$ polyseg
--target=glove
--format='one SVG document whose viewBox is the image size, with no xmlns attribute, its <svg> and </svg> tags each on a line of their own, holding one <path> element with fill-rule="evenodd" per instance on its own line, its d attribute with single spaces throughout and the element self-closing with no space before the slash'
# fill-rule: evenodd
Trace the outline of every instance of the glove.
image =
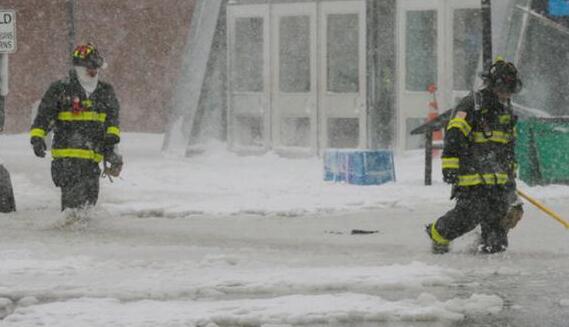
<svg viewBox="0 0 569 327">
<path fill-rule="evenodd" d="M 118 143 L 119 143 L 120 139 L 119 137 L 113 134 L 107 134 L 104 138 L 104 143 L 108 145 L 114 145 Z"/>
<path fill-rule="evenodd" d="M 106 155 L 104 161 L 104 165 L 103 176 L 105 176 L 118 177 L 122 171 L 123 163 L 122 155 L 112 152 L 111 153 Z"/>
<path fill-rule="evenodd" d="M 501 223 L 501 224 L 506 230 L 513 229 L 521 219 L 523 215 L 524 211 L 522 206 L 523 205 L 520 204 L 516 205 L 512 205 L 509 209 L 507 214 L 502 218 Z"/>
<path fill-rule="evenodd" d="M 445 183 L 452 184 L 456 184 L 458 181 L 458 177 L 457 170 L 455 169 L 443 169 L 443 179 Z"/>
<path fill-rule="evenodd" d="M 47 147 L 45 142 L 43 138 L 35 136 L 31 138 L 31 143 L 33 147 L 34 154 L 38 157 L 42 158 L 45 157 Z"/>
</svg>

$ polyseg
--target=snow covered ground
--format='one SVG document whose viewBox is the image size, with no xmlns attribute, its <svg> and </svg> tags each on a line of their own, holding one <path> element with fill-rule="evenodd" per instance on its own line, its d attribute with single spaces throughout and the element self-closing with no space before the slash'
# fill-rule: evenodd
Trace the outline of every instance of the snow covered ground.
<svg viewBox="0 0 569 327">
<path fill-rule="evenodd" d="M 455 242 L 452 253 L 442 256 L 431 255 L 423 227 L 450 208 L 449 187 L 440 182 L 439 162 L 435 162 L 434 186 L 423 186 L 423 152 L 415 151 L 396 156 L 397 182 L 378 186 L 358 186 L 323 182 L 321 159 L 284 159 L 272 154 L 256 157 L 243 157 L 227 152 L 222 144 L 212 144 L 206 153 L 188 159 L 170 158 L 160 154 L 162 135 L 125 134 L 121 148 L 126 161 L 123 177 L 111 183 L 103 180 L 99 205 L 88 214 L 89 219 L 70 226 L 60 227 L 66 216 L 59 211 L 59 194 L 49 177 L 49 160 L 34 158 L 26 135 L 1 136 L 0 152 L 11 174 L 15 190 L 18 213 L 0 215 L 0 319 L 1 326 L 379 326 L 569 326 L 569 247 L 566 229 L 527 204 L 525 218 L 511 234 L 509 251 L 493 256 L 474 255 L 470 250 L 476 237 L 474 232 Z M 569 188 L 564 186 L 531 187 L 521 184 L 525 190 L 567 218 L 569 214 Z M 371 234 L 351 234 L 354 229 L 377 231 Z"/>
</svg>

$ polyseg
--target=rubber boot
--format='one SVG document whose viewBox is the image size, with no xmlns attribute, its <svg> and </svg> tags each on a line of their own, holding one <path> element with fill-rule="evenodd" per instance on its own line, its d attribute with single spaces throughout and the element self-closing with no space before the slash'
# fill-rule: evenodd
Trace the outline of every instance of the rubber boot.
<svg viewBox="0 0 569 327">
<path fill-rule="evenodd" d="M 434 240 L 432 236 L 432 224 L 429 224 L 425 226 L 425 230 L 432 242 L 432 245 L 431 250 L 433 254 L 444 254 L 449 252 L 450 251 L 450 247 L 448 243 L 446 244 L 442 244 Z"/>
</svg>

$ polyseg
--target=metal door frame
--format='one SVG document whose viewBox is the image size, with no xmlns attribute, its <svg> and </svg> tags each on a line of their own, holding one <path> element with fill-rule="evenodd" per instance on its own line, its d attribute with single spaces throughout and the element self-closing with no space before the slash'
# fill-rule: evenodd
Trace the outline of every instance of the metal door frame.
<svg viewBox="0 0 569 327">
<path fill-rule="evenodd" d="M 270 68 L 271 64 L 270 57 L 270 16 L 269 5 L 228 5 L 227 10 L 227 17 L 228 27 L 227 31 L 228 45 L 227 67 L 228 71 L 228 105 L 227 116 L 228 144 L 230 149 L 243 152 L 266 152 L 270 147 L 271 126 L 270 122 L 271 104 L 271 99 Z M 237 18 L 246 18 L 249 17 L 263 17 L 263 91 L 259 93 L 257 92 L 233 92 L 231 83 L 233 75 L 235 36 L 235 23 Z M 263 144 L 261 147 L 253 146 L 248 146 L 236 144 L 234 139 L 236 114 L 239 110 L 240 114 L 255 116 L 260 116 L 263 124 Z M 239 99 L 247 103 L 247 98 L 255 95 L 260 97 L 259 109 L 252 106 L 245 106 L 245 108 L 236 108 L 234 101 Z"/>
<path fill-rule="evenodd" d="M 318 26 L 318 6 L 316 2 L 305 2 L 301 3 L 288 3 L 274 4 L 270 6 L 271 22 L 271 60 L 273 64 L 272 69 L 271 92 L 272 140 L 273 148 L 278 152 L 301 154 L 309 155 L 318 153 L 318 91 L 317 42 L 318 36 L 317 32 Z M 280 91 L 280 54 L 279 50 L 280 42 L 280 18 L 289 16 L 309 16 L 310 42 L 310 90 L 306 93 L 285 93 Z M 299 118 L 306 117 L 310 119 L 310 145 L 306 148 L 283 146 L 280 137 L 281 117 Z M 304 108 L 300 109 L 292 110 L 287 114 L 286 111 L 281 110 L 279 101 L 287 98 L 293 100 L 300 97 L 306 98 Z"/>
<path fill-rule="evenodd" d="M 309 152 L 316 154 L 322 153 L 328 143 L 326 122 L 328 117 L 336 117 L 357 118 L 359 123 L 358 148 L 365 148 L 368 144 L 367 86 L 366 61 L 367 28 L 366 0 L 320 1 L 316 0 L 299 3 L 251 4 L 229 4 L 227 8 L 228 40 L 228 97 L 227 124 L 229 148 L 236 151 L 255 152 L 265 152 L 274 146 L 279 150 L 286 151 L 290 150 L 273 143 L 275 131 L 278 125 L 273 126 L 273 98 L 275 94 L 275 89 L 279 84 L 274 82 L 278 76 L 278 72 L 274 72 L 275 59 L 273 55 L 275 45 L 271 40 L 275 32 L 273 20 L 280 15 L 281 8 L 288 7 L 297 9 L 303 6 L 316 6 L 314 22 L 310 22 L 314 29 L 311 44 L 314 49 L 314 62 L 311 67 L 314 83 L 311 92 L 315 93 L 314 108 L 314 123 L 313 138 Z M 356 13 L 359 18 L 359 65 L 358 69 L 359 77 L 359 88 L 358 93 L 332 94 L 326 91 L 326 66 L 327 62 L 326 53 L 326 15 Z M 234 57 L 235 37 L 235 20 L 242 17 L 263 17 L 264 57 L 263 76 L 264 88 L 262 93 L 248 92 L 236 92 L 232 91 L 231 83 Z M 235 115 L 245 111 L 253 114 L 262 115 L 264 127 L 263 147 L 248 147 L 236 144 L 233 136 L 235 132 Z M 323 106 L 323 98 L 330 102 L 335 98 L 339 98 L 347 94 L 355 98 L 353 102 L 354 112 L 334 112 L 330 115 Z M 238 108 L 235 102 L 255 95 L 261 98 L 261 112 L 252 108 Z"/>
<path fill-rule="evenodd" d="M 319 84 L 319 108 L 318 108 L 320 131 L 319 135 L 320 149 L 321 154 L 328 145 L 328 139 L 327 120 L 329 117 L 338 118 L 358 118 L 359 124 L 358 148 L 366 148 L 369 142 L 368 137 L 367 92 L 367 58 L 366 54 L 367 42 L 367 27 L 366 2 L 363 0 L 347 0 L 343 1 L 329 1 L 319 2 L 318 15 L 318 32 Z M 327 33 L 327 23 L 326 16 L 329 14 L 358 14 L 359 20 L 359 43 L 358 47 L 359 61 L 359 88 L 358 93 L 353 93 L 333 94 L 327 91 L 327 55 L 326 51 Z M 334 110 L 336 112 L 327 113 L 332 108 L 325 108 L 327 99 L 338 98 L 342 96 L 350 96 L 355 97 L 353 113 L 341 112 Z"/>
<path fill-rule="evenodd" d="M 448 32 L 446 37 L 449 41 L 446 48 L 446 53 L 448 53 L 450 57 L 448 61 L 448 68 L 446 77 L 449 81 L 449 87 L 448 101 L 449 108 L 440 108 L 441 109 L 446 110 L 455 105 L 454 99 L 461 98 L 467 95 L 472 90 L 454 90 L 454 60 L 453 56 L 454 46 L 453 42 L 454 38 L 454 14 L 456 9 L 481 9 L 481 4 L 480 0 L 462 0 L 458 1 L 454 1 L 449 1 L 446 10 L 446 19 L 449 24 Z M 479 62 L 481 62 L 482 54 L 482 47 L 480 50 L 480 58 Z"/>
</svg>

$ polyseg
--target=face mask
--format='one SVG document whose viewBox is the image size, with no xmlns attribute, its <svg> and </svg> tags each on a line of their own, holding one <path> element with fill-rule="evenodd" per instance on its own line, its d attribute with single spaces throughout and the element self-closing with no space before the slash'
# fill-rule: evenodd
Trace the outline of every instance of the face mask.
<svg viewBox="0 0 569 327">
<path fill-rule="evenodd" d="M 95 89 L 98 83 L 98 73 L 93 77 L 88 74 L 86 67 L 80 66 L 75 66 L 75 71 L 76 69 L 78 79 L 80 83 L 87 93 L 92 93 Z"/>
</svg>

